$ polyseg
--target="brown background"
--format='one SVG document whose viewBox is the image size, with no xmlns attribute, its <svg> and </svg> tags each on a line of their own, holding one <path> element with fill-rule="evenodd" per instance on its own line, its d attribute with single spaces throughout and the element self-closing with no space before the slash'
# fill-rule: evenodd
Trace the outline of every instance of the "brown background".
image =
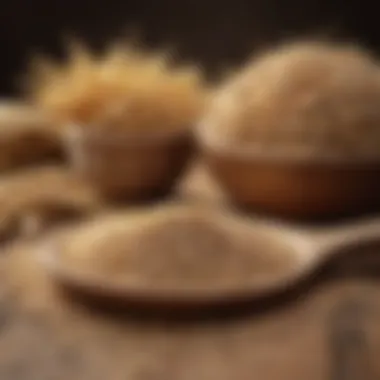
<svg viewBox="0 0 380 380">
<path fill-rule="evenodd" d="M 293 36 L 321 33 L 353 37 L 378 50 L 380 39 L 380 31 L 377 24 L 376 2 L 353 0 L 285 0 L 208 0 L 202 1 L 192 0 L 107 0 L 2 0 L 0 16 L 0 46 L 2 51 L 0 65 L 0 93 L 8 94 L 15 90 L 15 75 L 23 70 L 28 56 L 35 51 L 43 51 L 58 54 L 62 53 L 61 37 L 66 33 L 76 34 L 95 47 L 100 47 L 109 39 L 120 34 L 128 26 L 138 26 L 141 30 L 145 41 L 152 46 L 168 42 L 177 44 L 182 56 L 196 60 L 207 66 L 210 74 L 214 74 L 221 68 L 241 62 L 253 48 Z"/>
</svg>

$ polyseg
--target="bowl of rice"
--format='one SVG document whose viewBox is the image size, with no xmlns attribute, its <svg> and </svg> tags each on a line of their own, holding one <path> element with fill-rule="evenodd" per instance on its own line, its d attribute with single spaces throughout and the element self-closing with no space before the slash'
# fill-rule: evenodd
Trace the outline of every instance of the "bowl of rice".
<svg viewBox="0 0 380 380">
<path fill-rule="evenodd" d="M 305 218 L 324 218 L 376 210 L 380 205 L 380 74 L 377 62 L 366 52 L 352 46 L 318 42 L 289 43 L 254 59 L 243 69 L 222 85 L 197 130 L 197 138 L 210 171 L 232 201 L 246 208 L 286 217 Z"/>
</svg>

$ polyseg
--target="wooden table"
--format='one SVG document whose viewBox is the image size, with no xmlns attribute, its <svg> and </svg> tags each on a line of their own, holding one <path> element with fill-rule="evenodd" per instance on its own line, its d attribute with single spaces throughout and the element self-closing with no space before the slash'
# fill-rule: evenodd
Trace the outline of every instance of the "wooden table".
<svg viewBox="0 0 380 380">
<path fill-rule="evenodd" d="M 283 380 L 335 380 L 358 379 L 363 380 L 380 378 L 380 284 L 376 279 L 361 272 L 350 274 L 338 265 L 329 267 L 317 278 L 278 304 L 260 305 L 237 316 L 204 321 L 181 322 L 136 319 L 131 317 L 104 315 L 84 308 L 59 295 L 34 258 L 39 244 L 20 241 L 4 250 L 0 263 L 2 286 L 0 295 L 0 380 L 105 380 L 250 380 L 254 379 Z M 380 252 L 380 244 L 367 249 Z M 347 378 L 345 371 L 352 375 Z"/>
</svg>

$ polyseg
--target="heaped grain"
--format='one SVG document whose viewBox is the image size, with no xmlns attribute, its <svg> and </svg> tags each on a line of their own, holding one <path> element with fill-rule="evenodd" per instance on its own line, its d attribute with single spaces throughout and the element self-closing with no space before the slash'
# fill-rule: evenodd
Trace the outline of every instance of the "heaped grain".
<svg viewBox="0 0 380 380">
<path fill-rule="evenodd" d="M 139 215 L 133 218 L 121 219 L 115 224 L 108 224 L 108 228 L 103 224 L 95 225 L 81 233 L 71 236 L 63 246 L 62 255 L 64 262 L 77 270 L 88 271 L 108 277 L 112 281 L 125 281 L 144 286 L 171 288 L 203 288 L 232 286 L 243 286 L 250 283 L 255 277 L 273 275 L 287 268 L 292 264 L 291 250 L 267 236 L 240 231 L 218 222 L 220 217 L 208 217 L 204 214 L 188 210 L 159 216 L 152 214 L 152 219 L 144 219 L 143 223 L 139 223 Z"/>
<path fill-rule="evenodd" d="M 52 114 L 64 125 L 73 123 L 94 128 L 106 128 L 107 131 L 118 130 L 137 132 L 150 132 L 186 128 L 195 121 L 203 110 L 207 92 L 200 68 L 194 65 L 185 66 L 171 65 L 168 52 L 149 52 L 145 49 L 126 44 L 113 46 L 102 55 L 96 56 L 92 54 L 84 47 L 73 43 L 66 61 L 58 64 L 45 59 L 39 60 L 31 72 L 27 82 L 28 96 L 32 101 Z"/>
<path fill-rule="evenodd" d="M 300 42 L 283 46 L 254 59 L 244 68 L 222 86 L 203 122 L 203 137 L 225 146 L 260 150 L 266 153 L 275 152 L 290 155 L 319 156 L 323 155 L 351 157 L 380 157 L 380 71 L 377 63 L 370 55 L 358 48 L 353 46 L 312 42 Z"/>
</svg>

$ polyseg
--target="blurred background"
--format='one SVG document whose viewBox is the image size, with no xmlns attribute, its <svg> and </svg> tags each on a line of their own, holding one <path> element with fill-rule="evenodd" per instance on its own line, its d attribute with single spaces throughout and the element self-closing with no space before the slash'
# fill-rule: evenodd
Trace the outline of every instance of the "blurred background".
<svg viewBox="0 0 380 380">
<path fill-rule="evenodd" d="M 205 66 L 211 79 L 217 77 L 220 70 L 238 65 L 253 51 L 277 42 L 297 36 L 322 35 L 353 39 L 369 47 L 375 51 L 379 50 L 380 34 L 376 6 L 376 2 L 367 0 L 200 0 L 24 0 L 3 0 L 0 13 L 0 45 L 2 53 L 0 63 L 0 87 L 1 95 L 12 95 L 17 92 L 16 77 L 26 66 L 27 60 L 33 52 L 44 52 L 59 57 L 63 52 L 62 36 L 69 34 L 78 37 L 96 49 L 100 49 L 111 39 L 120 36 L 131 27 L 140 29 L 142 40 L 151 47 L 170 44 L 176 46 L 181 57 L 187 60 L 195 60 Z"/>
</svg>

